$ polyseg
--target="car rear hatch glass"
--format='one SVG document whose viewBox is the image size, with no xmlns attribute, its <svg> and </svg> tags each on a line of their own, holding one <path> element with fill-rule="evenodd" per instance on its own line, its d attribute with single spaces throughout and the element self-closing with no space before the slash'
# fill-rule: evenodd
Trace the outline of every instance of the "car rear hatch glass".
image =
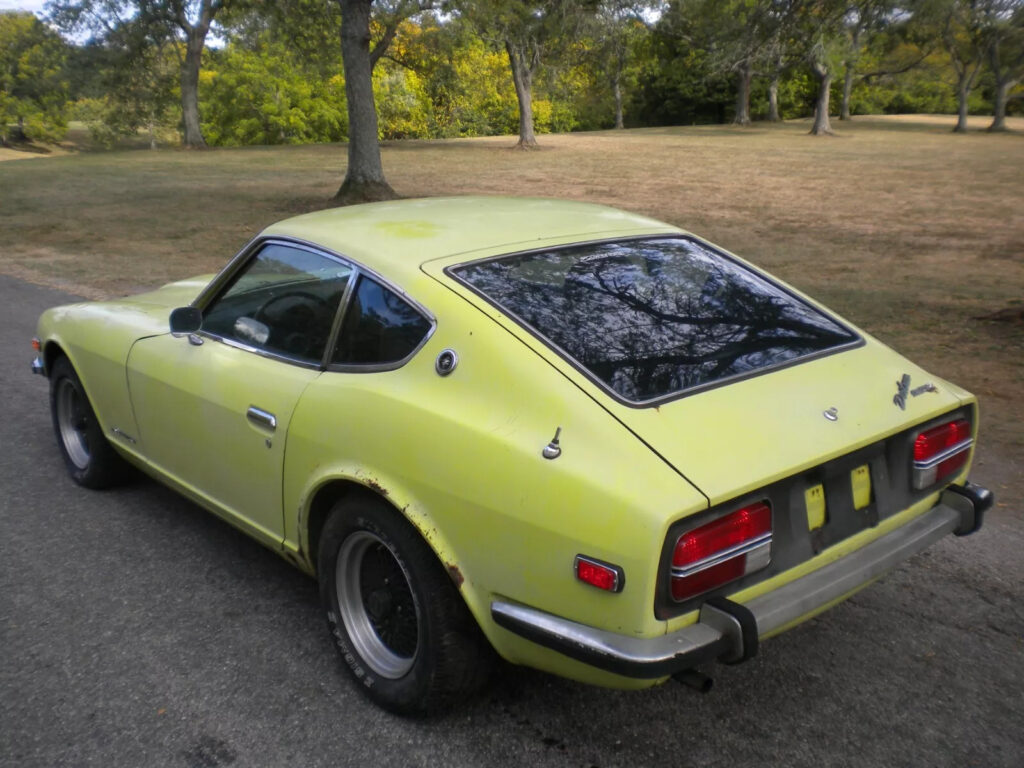
<svg viewBox="0 0 1024 768">
<path fill-rule="evenodd" d="M 790 292 L 734 260 L 687 236 L 637 238 L 570 246 L 497 257 L 452 268 L 449 273 L 533 331 L 618 400 L 631 405 L 648 405 L 858 344 L 861 340 L 854 332 Z"/>
</svg>

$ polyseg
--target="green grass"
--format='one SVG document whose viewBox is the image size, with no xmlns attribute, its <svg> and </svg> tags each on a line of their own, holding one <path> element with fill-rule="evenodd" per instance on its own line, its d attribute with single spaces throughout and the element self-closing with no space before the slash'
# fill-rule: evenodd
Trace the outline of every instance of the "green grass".
<svg viewBox="0 0 1024 768">
<path fill-rule="evenodd" d="M 585 199 L 637 211 L 680 225 L 752 260 L 818 298 L 935 373 L 964 385 L 982 398 L 984 440 L 979 456 L 1007 486 L 996 491 L 1019 510 L 1024 487 L 1024 329 L 1018 324 L 977 321 L 976 316 L 1024 302 L 1024 120 L 1015 120 L 1015 133 L 952 135 L 950 118 L 861 118 L 836 125 L 838 137 L 809 138 L 805 122 L 739 128 L 715 126 L 542 136 L 539 152 L 515 151 L 511 137 L 391 144 L 383 150 L 388 180 L 403 197 L 455 194 L 516 194 Z M 328 206 L 346 167 L 343 145 L 302 147 L 93 152 L 0 164 L 4 242 L 0 262 L 2 272 L 97 298 L 126 293 L 197 273 L 216 270 L 260 228 L 280 218 Z"/>
</svg>

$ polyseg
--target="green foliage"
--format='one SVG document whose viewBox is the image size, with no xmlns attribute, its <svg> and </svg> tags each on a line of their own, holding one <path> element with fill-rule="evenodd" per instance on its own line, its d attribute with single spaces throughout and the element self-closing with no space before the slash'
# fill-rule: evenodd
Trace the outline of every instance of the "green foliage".
<svg viewBox="0 0 1024 768">
<path fill-rule="evenodd" d="M 252 50 L 235 43 L 215 54 L 211 51 L 200 79 L 203 130 L 208 142 L 215 145 L 282 144 L 340 141 L 347 136 L 347 116 L 344 93 L 344 81 L 340 74 L 324 80 L 312 75 L 284 43 L 267 42 Z"/>
<path fill-rule="evenodd" d="M 393 139 L 424 138 L 429 136 L 431 104 L 421 78 L 413 71 L 402 68 L 389 62 L 382 62 L 373 70 L 373 86 L 378 115 L 378 133 L 381 140 Z"/>
<path fill-rule="evenodd" d="M 99 84 L 101 94 L 98 98 L 86 99 L 76 110 L 87 125 L 94 141 L 109 147 L 126 138 L 145 132 L 151 146 L 174 143 L 181 114 L 179 64 L 182 55 L 181 46 L 152 36 L 147 26 L 129 21 L 109 30 L 104 42 L 89 53 L 89 58 L 94 68 L 92 88 Z"/>
<path fill-rule="evenodd" d="M 30 13 L 0 11 L 0 136 L 16 139 L 29 139 L 53 143 L 60 140 L 65 135 L 67 128 L 65 112 L 69 86 L 65 70 L 68 48 L 64 40 Z"/>
</svg>

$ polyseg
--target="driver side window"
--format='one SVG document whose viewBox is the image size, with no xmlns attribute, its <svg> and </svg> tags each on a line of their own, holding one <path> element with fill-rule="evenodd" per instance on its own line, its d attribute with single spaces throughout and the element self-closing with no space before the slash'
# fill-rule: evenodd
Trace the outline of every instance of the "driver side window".
<svg viewBox="0 0 1024 768">
<path fill-rule="evenodd" d="M 225 340 L 309 363 L 319 363 L 323 356 L 338 306 L 352 272 L 351 267 L 335 259 L 303 248 L 270 242 L 239 272 L 222 292 L 204 311 L 202 331 Z"/>
</svg>

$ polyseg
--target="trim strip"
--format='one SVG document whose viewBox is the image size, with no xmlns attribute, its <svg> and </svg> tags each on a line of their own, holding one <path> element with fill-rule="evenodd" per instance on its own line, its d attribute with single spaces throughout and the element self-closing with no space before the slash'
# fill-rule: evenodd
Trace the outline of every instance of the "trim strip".
<svg viewBox="0 0 1024 768">
<path fill-rule="evenodd" d="M 718 552 L 688 566 L 672 566 L 671 571 L 672 578 L 684 578 L 739 556 L 748 554 L 763 548 L 770 549 L 772 541 L 772 533 L 769 532 L 758 537 Z"/>
<path fill-rule="evenodd" d="M 915 470 L 927 470 L 936 466 L 944 461 L 969 449 L 973 444 L 973 438 L 967 438 L 967 439 L 949 448 L 926 461 L 921 462 L 917 461 L 912 462 Z"/>
</svg>

